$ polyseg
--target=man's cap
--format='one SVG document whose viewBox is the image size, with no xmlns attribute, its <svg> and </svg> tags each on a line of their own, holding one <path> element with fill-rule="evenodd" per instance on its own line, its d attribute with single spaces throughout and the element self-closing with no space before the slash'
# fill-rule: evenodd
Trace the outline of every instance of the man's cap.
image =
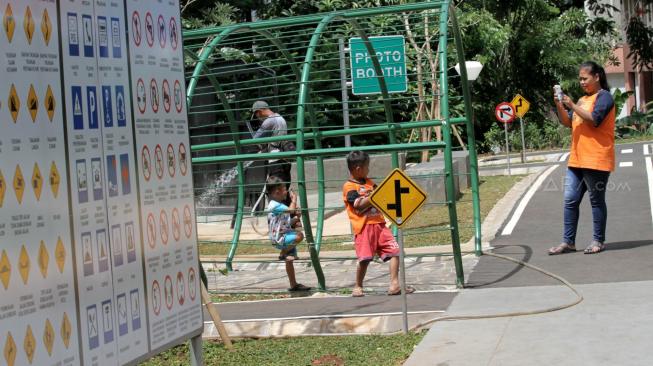
<svg viewBox="0 0 653 366">
<path fill-rule="evenodd" d="M 259 111 L 257 110 L 269 109 L 269 106 L 267 102 L 261 100 L 257 100 L 252 106 L 251 111 L 254 112 Z"/>
</svg>

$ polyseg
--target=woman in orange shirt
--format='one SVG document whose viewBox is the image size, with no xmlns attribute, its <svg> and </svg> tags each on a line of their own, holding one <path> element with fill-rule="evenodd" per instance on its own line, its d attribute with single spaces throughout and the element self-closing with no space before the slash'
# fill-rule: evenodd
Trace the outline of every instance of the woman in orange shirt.
<svg viewBox="0 0 653 366">
<path fill-rule="evenodd" d="M 585 249 L 584 254 L 599 253 L 605 249 L 605 234 L 607 218 L 607 206 L 605 200 L 606 188 L 609 176 L 615 165 L 614 140 L 615 117 L 616 115 L 614 101 L 610 93 L 604 69 L 594 62 L 590 61 L 581 64 L 579 71 L 579 82 L 585 93 L 575 104 L 567 95 L 553 96 L 561 123 L 572 128 L 572 140 L 565 182 L 564 201 L 564 225 L 562 244 L 549 249 L 550 255 L 572 252 L 576 251 L 575 242 L 579 213 L 579 206 L 585 193 L 589 191 L 593 220 L 593 239 Z"/>
</svg>

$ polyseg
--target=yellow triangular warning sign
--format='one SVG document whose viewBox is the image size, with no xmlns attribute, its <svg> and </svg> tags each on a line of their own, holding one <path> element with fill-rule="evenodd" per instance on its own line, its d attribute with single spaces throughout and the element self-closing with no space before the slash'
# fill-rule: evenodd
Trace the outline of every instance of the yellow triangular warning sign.
<svg viewBox="0 0 653 366">
<path fill-rule="evenodd" d="M 62 241 L 60 237 L 59 236 L 55 249 L 55 260 L 60 273 L 63 273 L 65 263 L 66 255 L 66 251 Z"/>
<path fill-rule="evenodd" d="M 13 12 L 10 4 L 8 4 L 5 10 L 3 18 L 3 28 L 6 34 L 9 43 L 11 43 L 13 38 L 13 35 L 15 27 L 15 20 L 13 16 Z"/>
<path fill-rule="evenodd" d="M 8 102 L 8 107 L 10 111 L 10 113 L 15 124 L 17 121 L 18 115 L 20 107 L 20 101 L 16 92 L 16 88 L 15 88 L 14 84 L 12 84 L 10 90 Z"/>
<path fill-rule="evenodd" d="M 41 22 L 41 30 L 43 34 L 45 45 L 48 46 L 52 31 L 52 25 L 47 9 L 44 9 Z"/>
<path fill-rule="evenodd" d="M 43 181 L 41 173 L 37 163 L 35 163 L 34 166 L 33 174 L 31 180 L 31 184 L 38 202 L 40 199 L 43 183 Z"/>
<path fill-rule="evenodd" d="M 64 312 L 64 314 L 61 327 L 61 334 L 63 342 L 66 348 L 70 347 L 69 346 L 71 335 L 71 326 L 67 313 Z"/>
<path fill-rule="evenodd" d="M 28 43 L 30 45 L 34 34 L 35 26 L 34 21 L 31 10 L 29 6 L 27 6 L 26 9 L 24 17 L 23 27 L 25 32 Z"/>
<path fill-rule="evenodd" d="M 6 189 L 6 183 L 4 179 L 4 177 L 1 171 L 0 172 L 0 209 L 3 205 L 4 196 Z"/>
<path fill-rule="evenodd" d="M 39 249 L 38 260 L 39 268 L 43 278 L 47 278 L 47 274 L 49 259 L 49 255 L 47 249 L 43 240 L 41 240 Z"/>
<path fill-rule="evenodd" d="M 46 323 L 44 331 L 43 338 L 44 344 L 48 353 L 48 355 L 52 356 L 52 351 L 54 340 L 54 330 L 49 320 L 50 319 L 46 319 Z"/>
<path fill-rule="evenodd" d="M 44 103 L 46 112 L 51 123 L 53 120 L 56 104 L 50 85 L 48 85 Z"/>
<path fill-rule="evenodd" d="M 8 288 L 11 275 L 11 265 L 5 250 L 3 250 L 0 259 L 0 282 L 2 282 L 4 289 L 7 290 Z"/>
<path fill-rule="evenodd" d="M 25 353 L 30 364 L 32 363 L 36 345 L 34 336 L 30 325 L 28 325 L 23 345 L 24 347 Z"/>
<path fill-rule="evenodd" d="M 14 189 L 18 203 L 21 204 L 22 202 L 23 193 L 25 188 L 25 184 L 21 170 L 19 166 L 20 165 L 17 165 L 15 170 L 13 183 Z"/>
<path fill-rule="evenodd" d="M 16 357 L 16 345 L 12 336 L 11 332 L 8 332 L 7 335 L 4 348 L 4 357 L 8 365 L 9 366 L 14 366 Z"/>
<path fill-rule="evenodd" d="M 55 162 L 53 161 L 51 165 L 49 176 L 49 181 L 53 195 L 56 199 L 58 195 L 58 190 L 60 182 L 60 177 Z"/>
<path fill-rule="evenodd" d="M 29 112 L 32 118 L 33 122 L 35 122 L 38 111 L 38 98 L 34 89 L 33 85 L 30 85 L 30 88 L 28 93 L 27 106 Z"/>
<path fill-rule="evenodd" d="M 23 245 L 20 252 L 18 267 L 19 271 L 20 274 L 24 284 L 27 285 L 31 263 L 30 262 L 29 256 L 25 247 L 25 245 Z"/>
</svg>

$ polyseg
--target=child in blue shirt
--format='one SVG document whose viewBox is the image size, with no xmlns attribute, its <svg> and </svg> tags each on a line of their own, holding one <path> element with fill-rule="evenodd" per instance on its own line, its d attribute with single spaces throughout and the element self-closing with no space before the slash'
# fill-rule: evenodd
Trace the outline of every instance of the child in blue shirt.
<svg viewBox="0 0 653 366">
<path fill-rule="evenodd" d="M 294 260 L 297 259 L 297 251 L 296 247 L 304 238 L 302 233 L 300 220 L 297 215 L 298 211 L 297 206 L 297 197 L 294 193 L 290 194 L 290 201 L 289 205 L 286 204 L 289 194 L 286 184 L 279 178 L 275 176 L 270 176 L 267 181 L 266 186 L 269 202 L 267 209 L 268 213 L 269 237 L 272 242 L 273 246 L 281 251 L 279 259 L 285 261 L 286 269 L 290 284 L 289 291 L 307 291 L 311 288 L 296 282 L 294 266 Z"/>
</svg>

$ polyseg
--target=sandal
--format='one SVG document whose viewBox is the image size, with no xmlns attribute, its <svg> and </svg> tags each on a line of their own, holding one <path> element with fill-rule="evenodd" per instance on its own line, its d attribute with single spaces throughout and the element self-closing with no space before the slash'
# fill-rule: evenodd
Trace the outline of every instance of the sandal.
<svg viewBox="0 0 653 366">
<path fill-rule="evenodd" d="M 364 295 L 363 289 L 360 287 L 354 287 L 352 291 L 352 297 L 363 297 Z"/>
<path fill-rule="evenodd" d="M 297 284 L 291 288 L 288 289 L 288 291 L 292 292 L 307 291 L 311 290 L 311 287 L 306 286 L 302 284 L 299 283 Z"/>
<path fill-rule="evenodd" d="M 597 241 L 593 241 L 590 245 L 585 248 L 584 253 L 585 254 L 596 254 L 601 252 L 606 249 L 605 248 L 605 244 L 602 243 Z"/>
<path fill-rule="evenodd" d="M 552 247 L 548 250 L 548 254 L 551 255 L 566 254 L 564 253 L 576 252 L 576 250 L 575 245 L 572 244 L 562 243 L 560 245 L 553 247 Z"/>
<path fill-rule="evenodd" d="M 390 291 L 390 289 L 387 293 L 388 296 L 393 296 L 402 294 L 401 293 L 401 288 L 396 289 L 398 290 Z M 410 294 L 415 292 L 415 288 L 411 286 L 406 286 L 406 294 Z"/>
</svg>

